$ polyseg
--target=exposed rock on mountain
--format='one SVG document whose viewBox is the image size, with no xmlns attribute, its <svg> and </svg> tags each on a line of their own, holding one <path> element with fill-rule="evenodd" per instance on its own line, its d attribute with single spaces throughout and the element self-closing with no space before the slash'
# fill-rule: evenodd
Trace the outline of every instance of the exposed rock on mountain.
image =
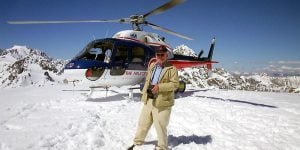
<svg viewBox="0 0 300 150">
<path fill-rule="evenodd" d="M 14 46 L 11 48 L 7 49 L 0 52 L 0 79 L 1 87 L 17 87 L 31 85 L 42 86 L 46 84 L 50 84 L 54 82 L 59 82 L 59 76 L 56 74 L 61 71 L 65 65 L 65 61 L 59 60 L 55 60 L 50 57 L 45 53 L 39 50 L 26 47 L 27 46 Z"/>
<path fill-rule="evenodd" d="M 300 76 L 278 77 L 272 77 L 264 73 L 248 75 L 243 75 L 231 73 L 222 68 L 215 68 L 209 72 L 207 68 L 199 67 L 199 68 L 195 67 L 193 68 L 186 68 L 179 71 L 179 78 L 187 83 L 189 83 L 195 86 L 204 88 L 213 87 L 223 89 L 249 90 L 250 91 L 265 91 L 288 92 L 297 92 L 300 85 Z M 195 52 L 191 49 L 184 45 L 180 45 L 174 49 L 174 53 L 182 55 L 196 56 Z"/>
</svg>

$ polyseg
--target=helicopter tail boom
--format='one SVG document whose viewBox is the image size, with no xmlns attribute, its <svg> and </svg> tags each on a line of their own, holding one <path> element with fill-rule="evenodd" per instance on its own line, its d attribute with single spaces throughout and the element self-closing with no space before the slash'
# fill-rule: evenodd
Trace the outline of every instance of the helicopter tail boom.
<svg viewBox="0 0 300 150">
<path fill-rule="evenodd" d="M 170 60 L 171 64 L 172 64 L 178 69 L 189 67 L 194 67 L 203 66 L 210 70 L 212 69 L 212 64 L 217 63 L 219 62 L 213 61 L 212 62 L 212 58 L 215 45 L 215 38 L 212 39 L 212 40 L 208 54 L 208 56 L 206 57 L 201 57 L 204 52 L 203 51 L 202 49 L 198 56 L 198 57 L 189 56 L 177 55 L 175 53 L 173 60 Z"/>
</svg>

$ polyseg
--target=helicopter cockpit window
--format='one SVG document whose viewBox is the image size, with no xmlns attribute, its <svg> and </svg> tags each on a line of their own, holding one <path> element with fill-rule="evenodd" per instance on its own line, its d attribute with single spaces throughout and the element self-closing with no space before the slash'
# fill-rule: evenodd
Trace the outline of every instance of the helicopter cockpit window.
<svg viewBox="0 0 300 150">
<path fill-rule="evenodd" d="M 114 76 L 118 75 L 122 75 L 124 74 L 126 70 L 125 70 L 127 62 L 128 62 L 128 48 L 125 46 L 117 46 L 114 53 L 113 64 L 112 68 L 110 72 L 110 75 Z"/>
<path fill-rule="evenodd" d="M 144 48 L 142 47 L 132 47 L 131 52 L 131 57 L 130 62 L 128 68 L 128 69 L 137 70 L 143 70 L 145 69 L 144 65 L 145 61 L 145 57 L 146 57 Z"/>
<path fill-rule="evenodd" d="M 92 55 L 93 57 L 95 55 L 94 59 L 96 60 L 98 56 L 102 54 L 103 52 L 104 51 L 100 48 L 92 48 L 90 49 L 89 49 L 88 53 L 91 54 L 91 59 L 92 57 L 93 59 Z"/>
<path fill-rule="evenodd" d="M 108 41 L 93 41 L 93 42 L 87 45 L 81 53 L 76 56 L 76 59 L 82 59 L 95 60 L 102 61 L 108 63 L 110 62 L 110 59 L 112 52 L 113 45 L 112 42 Z"/>
<path fill-rule="evenodd" d="M 126 46 L 118 46 L 116 49 L 116 53 L 114 58 L 114 62 L 117 64 L 122 64 L 126 62 L 127 60 L 128 62 L 128 50 Z"/>
<path fill-rule="evenodd" d="M 145 57 L 144 50 L 143 48 L 139 47 L 133 47 L 132 50 L 132 61 L 131 59 L 132 63 L 139 63 L 143 62 Z"/>
</svg>

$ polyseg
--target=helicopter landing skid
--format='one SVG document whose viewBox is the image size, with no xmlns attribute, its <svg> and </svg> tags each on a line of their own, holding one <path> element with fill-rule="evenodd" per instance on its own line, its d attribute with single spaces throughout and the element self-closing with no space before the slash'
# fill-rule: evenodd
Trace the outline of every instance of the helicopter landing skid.
<svg viewBox="0 0 300 150">
<path fill-rule="evenodd" d="M 123 96 L 123 98 L 127 99 L 129 101 L 137 101 L 140 99 L 135 99 L 134 97 L 133 90 L 136 89 L 140 89 L 140 87 L 132 87 L 128 88 L 129 91 L 128 96 Z"/>
<path fill-rule="evenodd" d="M 88 98 L 92 98 L 92 96 L 95 90 L 95 88 L 104 88 L 106 91 L 106 96 L 104 97 L 107 97 L 108 93 L 108 88 L 110 87 L 106 86 L 93 86 L 89 87 L 90 89 L 90 91 L 87 95 Z"/>
</svg>

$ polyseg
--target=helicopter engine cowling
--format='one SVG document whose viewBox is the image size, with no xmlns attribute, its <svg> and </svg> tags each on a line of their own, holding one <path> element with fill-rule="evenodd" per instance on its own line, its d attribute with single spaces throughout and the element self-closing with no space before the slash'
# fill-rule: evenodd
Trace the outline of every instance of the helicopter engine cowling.
<svg viewBox="0 0 300 150">
<path fill-rule="evenodd" d="M 87 70 L 85 74 L 86 78 L 91 81 L 95 81 L 99 79 L 101 77 L 105 70 L 104 68 L 91 68 L 87 69 Z"/>
</svg>

